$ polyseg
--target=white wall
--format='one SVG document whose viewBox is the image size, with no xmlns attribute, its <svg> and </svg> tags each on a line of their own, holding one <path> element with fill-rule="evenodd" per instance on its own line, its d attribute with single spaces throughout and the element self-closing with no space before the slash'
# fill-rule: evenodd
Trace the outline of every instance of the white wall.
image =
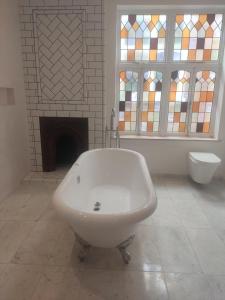
<svg viewBox="0 0 225 300">
<path fill-rule="evenodd" d="M 145 139 L 121 139 L 121 147 L 135 150 L 141 152 L 146 158 L 152 173 L 177 174 L 187 174 L 187 156 L 189 151 L 196 151 L 213 152 L 223 159 L 223 163 L 218 171 L 217 175 L 225 177 L 225 104 L 222 108 L 220 127 L 218 137 L 218 141 L 205 141 L 175 140 Z M 110 114 L 111 110 L 114 105 L 115 93 L 115 63 L 116 27 L 116 17 L 117 5 L 134 5 L 138 3 L 140 5 L 188 5 L 194 4 L 202 6 L 203 1 L 198 1 L 192 0 L 187 2 L 183 0 L 155 0 L 151 1 L 147 0 L 113 0 L 104 0 L 105 20 L 105 35 L 104 33 L 105 41 L 105 96 L 106 110 L 105 108 L 106 119 L 109 123 Z M 225 4 L 224 0 L 218 0 L 213 2 L 215 8 L 216 4 L 221 5 Z M 204 0 L 204 5 L 210 5 L 212 2 L 208 0 Z M 222 94 L 222 103 L 224 98 Z"/>
<path fill-rule="evenodd" d="M 25 105 L 24 85 L 20 42 L 17 0 L 0 0 L 0 87 L 11 87 L 15 88 L 15 105 L 0 105 L 0 199 L 1 199 L 11 192 L 18 184 L 28 171 L 27 147 L 27 135 Z"/>
</svg>

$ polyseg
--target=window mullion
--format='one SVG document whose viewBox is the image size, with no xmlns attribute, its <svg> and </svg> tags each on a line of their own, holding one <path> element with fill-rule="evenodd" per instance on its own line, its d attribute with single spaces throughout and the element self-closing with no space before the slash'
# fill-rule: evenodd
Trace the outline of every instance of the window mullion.
<svg viewBox="0 0 225 300">
<path fill-rule="evenodd" d="M 191 76 L 190 79 L 189 90 L 188 97 L 188 101 L 187 118 L 186 124 L 187 128 L 187 136 L 189 136 L 191 132 L 191 128 L 192 112 L 192 105 L 194 97 L 195 87 L 196 69 L 196 67 L 193 67 L 190 76 Z"/>
<path fill-rule="evenodd" d="M 139 65 L 138 74 L 138 78 L 137 101 L 136 119 L 136 131 L 137 135 L 140 135 L 140 116 L 142 104 L 143 98 L 143 78 L 142 80 L 143 74 L 143 68 L 141 64 Z"/>
<path fill-rule="evenodd" d="M 168 13 L 167 22 L 166 38 L 166 42 L 165 40 L 166 45 L 165 52 L 166 50 L 165 60 L 166 58 L 166 63 L 171 62 L 173 62 L 173 50 L 174 46 L 175 30 L 175 14 L 173 13 Z"/>
<path fill-rule="evenodd" d="M 170 68 L 167 63 L 172 61 L 173 54 L 174 36 L 174 32 L 175 16 L 172 12 L 171 14 L 168 14 L 167 21 L 166 45 L 166 57 L 165 55 L 166 62 L 165 67 L 163 73 L 162 95 L 161 101 L 160 116 L 160 134 L 163 136 L 167 136 L 168 111 L 168 98 L 170 86 Z"/>
</svg>

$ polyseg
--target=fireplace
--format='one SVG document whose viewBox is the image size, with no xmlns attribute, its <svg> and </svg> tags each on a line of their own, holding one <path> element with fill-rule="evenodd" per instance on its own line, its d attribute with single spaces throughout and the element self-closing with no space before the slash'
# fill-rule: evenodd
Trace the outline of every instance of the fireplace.
<svg viewBox="0 0 225 300">
<path fill-rule="evenodd" d="M 88 149 L 88 118 L 75 118 L 53 117 L 40 117 L 40 125 L 41 141 L 42 155 L 43 171 L 47 172 L 54 171 L 57 167 L 62 166 L 70 166 L 77 159 L 80 154 Z"/>
</svg>

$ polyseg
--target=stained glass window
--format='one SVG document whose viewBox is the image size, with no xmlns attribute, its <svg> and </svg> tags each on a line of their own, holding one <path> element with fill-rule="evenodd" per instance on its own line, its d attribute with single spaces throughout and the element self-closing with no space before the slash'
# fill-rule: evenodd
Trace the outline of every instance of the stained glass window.
<svg viewBox="0 0 225 300">
<path fill-rule="evenodd" d="M 220 43 L 222 24 L 222 14 L 186 14 L 182 15 L 176 15 L 175 32 L 174 55 L 173 53 L 174 60 L 205 61 L 214 61 L 218 59 Z"/>
<path fill-rule="evenodd" d="M 137 99 L 137 90 L 138 78 L 138 74 L 137 72 L 129 71 L 121 71 L 120 74 L 120 87 L 119 108 L 119 122 L 118 126 L 120 131 L 135 131 L 136 129 L 136 121 Z"/>
<path fill-rule="evenodd" d="M 207 71 L 201 71 L 197 72 L 196 77 L 194 97 L 192 104 L 191 130 L 192 133 L 209 133 L 210 129 L 210 124 L 212 108 L 214 96 L 214 91 L 215 79 L 216 75 L 215 72 L 210 71 L 206 70 Z"/>
<path fill-rule="evenodd" d="M 141 123 L 141 131 L 144 132 L 158 132 L 159 130 L 160 112 L 160 106 L 162 87 L 162 72 L 152 71 L 146 71 L 148 72 L 144 72 L 143 91 L 143 99 L 141 111 L 140 115 L 141 115 L 140 119 Z"/>
<path fill-rule="evenodd" d="M 173 71 L 171 74 L 171 78 L 169 95 L 168 104 L 169 105 L 168 112 L 168 126 L 167 131 L 170 132 L 185 132 L 186 128 L 186 124 L 188 105 L 188 95 L 189 87 L 190 73 L 186 71 L 182 70 L 177 70 L 179 71 Z"/>
<path fill-rule="evenodd" d="M 224 45 L 222 38 L 225 25 L 223 20 L 225 11 L 224 9 L 212 12 L 199 8 L 195 11 L 186 9 L 181 14 L 178 10 L 164 9 L 157 11 L 147 9 L 143 12 L 135 11 L 134 6 L 130 12 L 119 10 L 117 42 L 117 67 L 120 71 L 120 82 L 117 86 L 117 92 L 119 96 L 118 127 L 123 134 L 152 135 L 172 136 L 176 135 L 191 136 L 212 136 L 211 128 L 215 119 L 216 107 L 217 102 L 214 94 L 215 82 L 221 78 L 221 59 L 223 55 Z"/>
<path fill-rule="evenodd" d="M 121 22 L 120 39 L 121 45 L 120 44 L 121 55 L 121 61 L 163 61 L 164 59 L 165 40 L 166 30 L 166 15 L 141 15 L 131 14 L 129 15 L 121 15 Z"/>
</svg>

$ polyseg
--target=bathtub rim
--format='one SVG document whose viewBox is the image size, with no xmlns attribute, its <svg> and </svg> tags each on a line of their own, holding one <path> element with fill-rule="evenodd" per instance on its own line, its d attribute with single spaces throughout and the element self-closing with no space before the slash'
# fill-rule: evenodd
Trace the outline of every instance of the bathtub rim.
<svg viewBox="0 0 225 300">
<path fill-rule="evenodd" d="M 63 213 L 74 218 L 76 215 L 77 221 L 84 222 L 88 222 L 92 221 L 96 224 L 105 223 L 103 224 L 110 223 L 129 223 L 138 222 L 150 216 L 155 210 L 157 206 L 157 199 L 154 187 L 151 178 L 146 160 L 144 156 L 140 153 L 136 151 L 127 149 L 119 148 L 100 148 L 86 151 L 80 155 L 57 188 L 53 195 L 53 204 L 59 214 Z M 149 193 L 149 196 L 145 203 L 134 209 L 125 212 L 111 213 L 107 213 L 89 212 L 77 209 L 68 205 L 62 198 L 62 190 L 70 178 L 71 173 L 73 173 L 75 167 L 79 168 L 79 164 L 85 157 L 91 153 L 98 152 L 102 152 L 104 151 L 123 152 L 127 152 L 131 153 L 135 155 L 139 158 L 141 166 L 147 181 L 147 185 Z"/>
</svg>

